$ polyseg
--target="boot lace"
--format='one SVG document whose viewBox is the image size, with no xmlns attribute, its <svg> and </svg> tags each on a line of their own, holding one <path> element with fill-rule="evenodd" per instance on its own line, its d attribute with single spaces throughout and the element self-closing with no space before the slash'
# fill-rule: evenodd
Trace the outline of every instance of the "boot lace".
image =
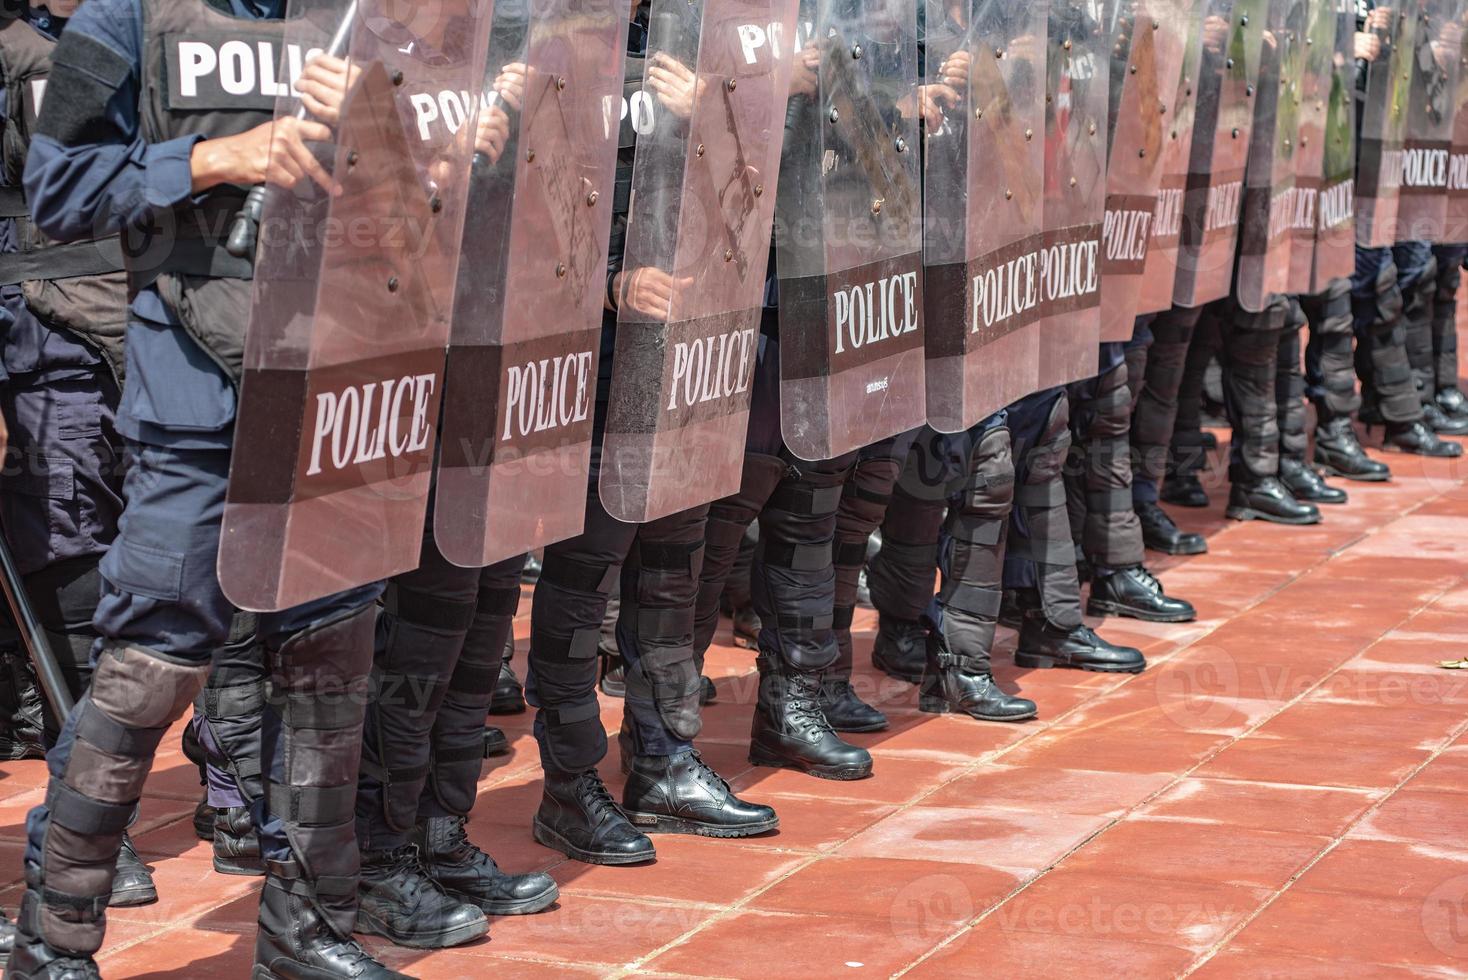
<svg viewBox="0 0 1468 980">
<path fill-rule="evenodd" d="M 1149 590 L 1155 594 L 1162 594 L 1163 589 L 1159 579 L 1154 575 L 1144 566 L 1139 566 L 1133 570 L 1133 577 Z"/>
<path fill-rule="evenodd" d="M 702 759 L 701 754 L 696 750 L 691 750 L 689 754 L 689 762 L 695 779 L 703 785 L 715 791 L 730 792 L 730 787 L 726 780 Z"/>
<path fill-rule="evenodd" d="M 592 769 L 583 773 L 578 786 L 578 794 L 589 813 L 600 816 L 608 812 L 618 810 L 615 801 L 596 770 Z"/>
</svg>

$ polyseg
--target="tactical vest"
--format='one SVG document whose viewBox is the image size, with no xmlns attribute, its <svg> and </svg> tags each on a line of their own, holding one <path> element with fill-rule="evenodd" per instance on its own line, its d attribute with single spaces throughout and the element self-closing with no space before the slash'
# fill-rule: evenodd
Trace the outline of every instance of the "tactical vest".
<svg viewBox="0 0 1468 980">
<path fill-rule="evenodd" d="M 120 382 L 123 374 L 123 340 L 127 315 L 127 295 L 121 244 L 116 237 L 62 244 L 48 238 L 32 223 L 22 184 L 22 176 L 56 43 L 19 18 L 0 26 L 0 84 L 4 84 L 6 120 L 0 142 L 0 160 L 7 186 L 0 188 L 0 217 L 15 221 L 17 252 L 0 255 L 0 285 L 20 285 L 29 310 L 49 327 L 63 329 L 99 352 Z"/>
<path fill-rule="evenodd" d="M 273 91 L 284 37 L 283 21 L 233 17 L 200 0 L 143 0 L 144 49 L 140 108 L 142 137 L 151 144 L 194 135 L 208 139 L 238 135 L 273 120 L 276 97 Z M 149 234 L 128 236 L 128 283 L 135 292 L 151 284 L 177 319 L 238 384 L 251 303 L 252 260 L 232 258 L 222 246 L 249 190 L 229 184 L 211 188 L 199 202 L 188 201 L 155 218 Z M 248 73 L 254 82 L 241 94 L 239 81 Z M 239 57 L 220 57 L 225 44 Z M 227 87 L 223 72 L 227 64 L 233 72 Z"/>
</svg>

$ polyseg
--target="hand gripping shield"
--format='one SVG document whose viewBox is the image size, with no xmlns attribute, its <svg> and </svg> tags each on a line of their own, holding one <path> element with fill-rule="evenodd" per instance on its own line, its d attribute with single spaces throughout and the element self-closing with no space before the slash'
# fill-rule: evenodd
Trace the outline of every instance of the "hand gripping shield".
<svg viewBox="0 0 1468 980">
<path fill-rule="evenodd" d="M 1405 9 L 1387 8 L 1378 4 L 1368 15 L 1366 29 L 1377 36 L 1380 43 L 1379 55 L 1367 65 L 1364 96 L 1360 106 L 1359 141 L 1356 183 L 1356 244 L 1366 248 L 1388 247 L 1395 243 L 1402 167 L 1402 151 L 1406 130 L 1408 94 L 1411 86 L 1411 61 L 1414 55 L 1418 18 Z"/>
<path fill-rule="evenodd" d="M 1104 342 L 1130 341 L 1138 309 L 1166 145 L 1172 122 L 1170 107 L 1177 87 L 1194 0 L 1135 0 L 1110 4 L 1112 48 L 1109 93 L 1107 187 L 1102 235 L 1100 339 Z"/>
<path fill-rule="evenodd" d="M 1233 278 L 1244 173 L 1247 162 L 1264 23 L 1269 0 L 1211 0 L 1203 37 L 1194 128 L 1181 226 L 1178 265 L 1173 302 L 1182 307 L 1200 306 L 1228 295 Z"/>
<path fill-rule="evenodd" d="M 1216 33 L 1224 30 L 1225 20 L 1214 11 L 1209 0 L 1197 0 L 1190 13 L 1177 86 L 1163 116 L 1164 140 L 1159 169 L 1158 188 L 1136 311 L 1138 315 L 1163 311 L 1171 308 L 1177 271 L 1181 224 L 1191 150 L 1191 140 L 1196 113 L 1200 66 L 1206 30 Z"/>
<path fill-rule="evenodd" d="M 645 73 L 663 78 L 637 141 L 610 396 L 600 472 L 600 499 L 612 517 L 631 522 L 649 521 L 735 492 L 739 487 L 768 258 L 794 35 L 795 0 L 654 0 Z"/>
<path fill-rule="evenodd" d="M 617 4 L 590 5 L 574 0 L 497 0 L 479 129 L 486 134 L 476 155 L 468 190 L 473 219 L 464 228 L 453 331 L 447 363 L 434 522 L 438 546 L 448 560 L 463 566 L 483 566 L 575 535 L 583 529 L 614 186 L 619 104 L 628 19 Z"/>
<path fill-rule="evenodd" d="M 1096 375 L 1099 346 L 1101 233 L 1105 201 L 1110 38 L 1105 29 L 1104 5 L 1096 0 L 1052 0 L 1048 13 L 1043 229 L 1040 256 L 1040 389 L 1066 384 Z"/>
<path fill-rule="evenodd" d="M 815 71 L 790 93 L 778 212 L 778 257 L 782 433 L 787 446 L 800 459 L 830 459 L 922 424 L 926 417 L 918 113 L 917 4 L 900 0 L 801 0 L 801 49 L 796 60 Z"/>
<path fill-rule="evenodd" d="M 925 46 L 928 123 L 925 140 L 923 240 L 928 422 L 939 432 L 960 432 L 1037 388 L 1039 362 L 1038 261 L 1042 208 L 1046 2 L 1018 4 L 1005 0 L 969 0 L 956 8 L 946 0 L 927 0 Z"/>
<path fill-rule="evenodd" d="M 1404 7 L 1416 15 L 1417 21 L 1410 71 L 1396 235 L 1398 241 L 1443 242 L 1447 207 L 1448 177 L 1463 29 L 1459 13 L 1461 0 L 1413 0 Z"/>
<path fill-rule="evenodd" d="M 1443 241 L 1457 243 L 1468 241 L 1468 3 L 1462 3 L 1458 11 L 1458 21 L 1461 39 L 1455 50 L 1459 59 L 1456 83 L 1453 93 L 1454 115 L 1450 152 L 1446 218 Z"/>
<path fill-rule="evenodd" d="M 489 5 L 478 0 L 427 0 L 410 5 L 379 0 L 290 0 L 286 23 L 286 50 L 325 49 L 346 59 L 340 114 L 331 139 L 312 148 L 337 187 L 336 194 L 305 178 L 292 190 L 269 186 L 260 223 L 240 401 L 218 562 L 221 587 L 235 605 L 260 612 L 281 609 L 415 568 L 418 562 L 433 459 L 445 346 L 448 340 L 467 177 L 483 72 Z M 276 120 L 304 113 L 290 85 L 280 81 Z M 295 77 L 297 65 L 285 64 L 279 77 Z"/>
<path fill-rule="evenodd" d="M 1337 26 L 1336 0 L 1308 0 L 1298 100 L 1297 136 L 1294 151 L 1294 202 L 1291 210 L 1289 260 L 1286 292 L 1299 295 L 1311 292 L 1319 223 L 1317 212 L 1323 175 Z"/>
<path fill-rule="evenodd" d="M 1236 290 L 1238 302 L 1248 312 L 1263 312 L 1274 296 L 1288 290 L 1295 198 L 1295 161 L 1300 105 L 1300 75 L 1304 60 L 1308 9 L 1305 0 L 1271 0 L 1261 55 L 1241 209 Z"/>
<path fill-rule="evenodd" d="M 1356 66 L 1354 48 L 1356 30 L 1355 5 L 1351 0 L 1325 0 L 1324 5 L 1334 23 L 1333 53 L 1329 75 L 1325 124 L 1321 150 L 1321 183 L 1315 206 L 1316 228 L 1312 272 L 1308 293 L 1322 292 L 1332 279 L 1349 277 L 1354 273 L 1355 209 L 1355 127 L 1356 115 L 1355 94 Z"/>
</svg>

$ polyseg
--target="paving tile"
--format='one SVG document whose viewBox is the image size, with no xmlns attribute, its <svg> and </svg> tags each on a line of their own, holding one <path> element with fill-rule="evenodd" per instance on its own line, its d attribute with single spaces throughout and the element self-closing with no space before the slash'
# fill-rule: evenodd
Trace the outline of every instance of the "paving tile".
<svg viewBox="0 0 1468 980">
<path fill-rule="evenodd" d="M 919 920 L 948 924 L 951 930 L 972 921 L 1015 889 L 1023 879 L 1018 873 L 979 865 L 954 862 L 830 856 L 805 865 L 749 900 L 749 907 L 766 911 L 795 912 L 818 911 L 844 917 L 856 917 L 897 924 Z"/>
<path fill-rule="evenodd" d="M 1236 825 L 1173 820 L 1131 818 L 1118 823 L 1088 843 L 1064 862 L 1067 869 L 1132 876 L 1152 876 L 1181 881 L 1213 882 L 1273 889 L 1280 887 L 1332 842 L 1328 837 L 1243 828 Z"/>
<path fill-rule="evenodd" d="M 1246 737 L 1233 743 L 1191 774 L 1198 777 L 1214 777 L 1311 785 L 1386 789 L 1396 785 L 1430 755 L 1426 750 L 1389 744 L 1379 745 L 1353 744 L 1347 752 L 1333 741 L 1318 734 L 1311 740 Z"/>
<path fill-rule="evenodd" d="M 1460 794 L 1407 787 L 1391 796 L 1352 831 L 1352 837 L 1404 840 L 1452 850 L 1468 850 L 1468 811 Z"/>
<path fill-rule="evenodd" d="M 592 866 L 568 860 L 550 870 L 562 889 L 562 905 L 571 904 L 583 894 L 721 905 L 728 905 L 777 880 L 810 859 L 806 856 L 789 852 L 742 846 L 742 842 L 670 835 L 655 835 L 653 839 L 659 858 L 653 863 L 629 867 Z"/>
<path fill-rule="evenodd" d="M 923 799 L 924 806 L 994 807 L 1032 810 L 1043 807 L 1070 814 L 1118 815 L 1158 792 L 1170 782 L 1172 777 L 1166 774 L 1144 774 L 1056 769 L 1024 766 L 988 765 L 951 780 Z"/>
<path fill-rule="evenodd" d="M 885 755 L 874 759 L 874 774 L 872 778 L 847 781 L 822 780 L 791 770 L 753 767 L 731 782 L 734 790 L 746 799 L 762 800 L 770 794 L 809 796 L 827 799 L 844 799 L 891 803 L 904 803 L 920 797 L 959 773 L 963 768 L 958 762 Z"/>
<path fill-rule="evenodd" d="M 1431 759 L 1424 767 L 1408 781 L 1406 788 L 1432 790 L 1447 792 L 1468 793 L 1468 745 L 1459 742 Z"/>
<path fill-rule="evenodd" d="M 492 919 L 487 952 L 512 958 L 525 958 L 581 964 L 627 964 L 646 956 L 706 921 L 711 913 L 706 908 L 674 904 L 654 904 L 619 898 L 581 896 L 574 902 L 568 901 L 545 913 Z"/>
<path fill-rule="evenodd" d="M 1406 747 L 1416 746 L 1427 749 L 1442 746 L 1463 723 L 1465 713 L 1460 707 L 1418 704 L 1400 705 L 1378 705 L 1317 700 L 1299 702 L 1289 706 L 1257 729 L 1252 737 L 1267 738 L 1319 739 L 1326 733 L 1331 744 L 1366 745 L 1391 744 Z"/>
<path fill-rule="evenodd" d="M 1249 950 L 1226 947 L 1223 951 L 1189 975 L 1200 980 L 1235 980 L 1246 977 L 1255 980 L 1411 980 L 1423 978 L 1431 974 L 1408 968 L 1388 967 L 1377 964 L 1360 964 L 1325 961 L 1264 950 Z"/>
<path fill-rule="evenodd" d="M 1195 957 L 1193 953 L 1182 948 L 1110 937 L 1006 930 L 992 917 L 948 945 L 903 976 L 925 980 L 947 980 L 956 976 L 1022 978 L 1071 977 L 1162 977 L 1179 975 Z"/>
<path fill-rule="evenodd" d="M 1168 789 L 1140 811 L 1141 815 L 1219 823 L 1246 829 L 1284 831 L 1331 837 L 1339 836 L 1382 795 L 1368 791 L 1215 779 L 1185 779 Z"/>
<path fill-rule="evenodd" d="M 893 805 L 860 801 L 847 801 L 804 796 L 782 796 L 774 794 L 751 794 L 761 801 L 775 808 L 780 818 L 778 831 L 742 841 L 746 846 L 775 848 L 785 850 L 829 850 L 848 840 L 894 810 Z"/>
<path fill-rule="evenodd" d="M 1229 741 L 1227 736 L 1196 732 L 1177 731 L 1165 738 L 1138 741 L 1121 732 L 1102 731 L 1093 731 L 1044 733 L 997 757 L 1004 765 L 1045 767 L 1139 773 L 1183 773 L 1198 764 Z"/>
<path fill-rule="evenodd" d="M 1343 893 L 1392 899 L 1424 900 L 1430 895 L 1460 879 L 1468 880 L 1468 853 L 1461 850 L 1444 850 L 1414 842 L 1353 838 L 1341 841 L 1307 870 L 1292 886 L 1292 890 Z"/>
<path fill-rule="evenodd" d="M 1062 868 L 1045 875 L 993 912 L 987 922 L 992 921 L 1006 931 L 1038 932 L 1071 936 L 1094 936 L 1173 946 L 1200 953 L 1212 947 L 1263 904 L 1270 893 L 1263 889 L 1216 883 L 1183 882 L 1110 873 L 1101 874 Z"/>
<path fill-rule="evenodd" d="M 882 820 L 841 848 L 841 856 L 892 857 L 981 864 L 1026 873 L 1046 868 L 1107 824 L 1105 816 L 1064 814 L 1044 809 L 1029 811 L 999 808 L 969 808 L 912 806 Z"/>
<path fill-rule="evenodd" d="M 695 975 L 711 972 L 719 976 L 757 980 L 780 978 L 803 980 L 813 977 L 887 977 L 916 958 L 937 940 L 919 924 L 908 932 L 896 924 L 893 929 L 873 929 L 869 920 L 812 914 L 781 914 L 746 910 L 713 923 L 681 945 L 652 959 L 646 965 L 651 970 Z"/>
<path fill-rule="evenodd" d="M 1239 949 L 1278 952 L 1325 960 L 1393 966 L 1452 966 L 1460 969 L 1468 960 L 1468 935 L 1461 930 L 1461 903 L 1468 892 L 1468 878 L 1463 879 L 1464 890 L 1442 901 L 1402 900 L 1363 896 L 1289 890 L 1234 937 L 1231 944 Z"/>
<path fill-rule="evenodd" d="M 117 950 L 104 948 L 98 964 L 108 978 L 147 977 L 157 980 L 194 980 L 199 977 L 244 977 L 249 975 L 254 953 L 254 937 L 239 933 L 175 928 L 159 934 L 151 933 L 149 937 Z M 114 933 L 109 927 L 109 940 Z"/>
</svg>

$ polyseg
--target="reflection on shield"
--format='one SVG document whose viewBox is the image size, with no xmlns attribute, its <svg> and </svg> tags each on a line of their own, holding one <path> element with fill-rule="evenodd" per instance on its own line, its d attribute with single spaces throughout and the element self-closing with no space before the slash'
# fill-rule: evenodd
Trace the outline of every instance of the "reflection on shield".
<svg viewBox="0 0 1468 980">
<path fill-rule="evenodd" d="M 803 459 L 829 459 L 920 425 L 926 418 L 918 122 L 916 3 L 801 0 L 798 59 L 809 58 L 813 84 L 791 92 L 780 187 L 778 253 L 782 433 L 789 451 Z"/>
<path fill-rule="evenodd" d="M 1448 200 L 1443 241 L 1455 243 L 1468 242 L 1468 3 L 1460 3 L 1453 15 L 1460 40 L 1450 48 L 1458 60 L 1456 82 L 1452 92 L 1454 118 L 1451 141 L 1448 180 Z"/>
<path fill-rule="evenodd" d="M 929 119 L 924 142 L 924 278 L 928 423 L 941 432 L 959 432 L 1036 389 L 1039 369 L 1038 272 L 1042 206 L 1046 5 L 1005 0 L 974 0 L 956 7 L 945 0 L 926 0 L 926 85 L 940 94 L 928 100 Z"/>
<path fill-rule="evenodd" d="M 1306 44 L 1300 78 L 1299 97 L 1298 137 L 1295 153 L 1295 177 L 1296 199 L 1290 227 L 1291 241 L 1287 292 L 1299 294 L 1313 293 L 1317 241 L 1321 235 L 1320 211 L 1330 137 L 1332 87 L 1335 76 L 1334 62 L 1338 52 L 1338 0 L 1310 0 L 1306 33 Z"/>
<path fill-rule="evenodd" d="M 1164 148 L 1170 143 L 1171 101 L 1179 82 L 1185 42 L 1198 5 L 1194 0 L 1138 0 L 1134 4 L 1111 3 L 1108 33 L 1112 40 L 1109 89 L 1107 189 L 1102 233 L 1100 338 L 1104 343 L 1130 340 L 1140 303 L 1140 295 L 1161 177 Z"/>
<path fill-rule="evenodd" d="M 1413 56 L 1409 59 L 1410 78 L 1403 146 L 1396 237 L 1398 241 L 1444 242 L 1451 143 L 1453 132 L 1463 29 L 1459 15 L 1461 0 L 1416 0 L 1406 8 L 1417 16 Z"/>
<path fill-rule="evenodd" d="M 690 80 L 686 100 L 651 95 L 641 103 L 652 115 L 637 142 L 623 270 L 628 283 L 620 305 L 599 487 L 601 501 L 611 515 L 625 521 L 648 521 L 731 494 L 739 487 L 766 274 L 795 26 L 795 0 L 655 0 L 651 10 L 647 65 Z M 667 297 L 650 303 L 641 296 Z"/>
<path fill-rule="evenodd" d="M 260 230 L 235 443 L 219 558 L 219 581 L 232 602 L 247 610 L 277 610 L 412 569 L 418 564 L 433 458 L 445 345 L 448 339 L 467 179 L 488 24 L 480 6 L 463 0 L 418 4 L 410 25 L 384 15 L 384 6 L 320 0 L 291 0 L 286 21 L 286 49 L 317 50 L 341 27 L 342 53 L 349 63 L 342 113 L 332 140 L 315 151 L 340 188 L 336 194 L 310 183 L 267 193 Z M 300 106 L 283 85 L 276 117 L 295 115 Z"/>
<path fill-rule="evenodd" d="M 1364 97 L 1360 107 L 1359 146 L 1356 182 L 1356 244 L 1370 248 L 1388 247 L 1396 241 L 1398 205 L 1402 171 L 1402 147 L 1406 132 L 1407 102 L 1412 76 L 1411 62 L 1416 50 L 1415 37 L 1419 21 L 1405 9 L 1392 10 L 1387 25 L 1372 28 L 1380 41 L 1380 53 L 1367 67 Z"/>
<path fill-rule="evenodd" d="M 617 119 L 628 19 L 614 4 L 590 8 L 576 0 L 501 0 L 495 6 L 482 113 L 496 140 L 477 153 L 468 191 L 473 219 L 464 228 L 453 332 L 447 362 L 435 516 L 436 539 L 445 558 L 463 566 L 486 565 L 573 536 L 584 523 L 615 173 Z"/>
</svg>

